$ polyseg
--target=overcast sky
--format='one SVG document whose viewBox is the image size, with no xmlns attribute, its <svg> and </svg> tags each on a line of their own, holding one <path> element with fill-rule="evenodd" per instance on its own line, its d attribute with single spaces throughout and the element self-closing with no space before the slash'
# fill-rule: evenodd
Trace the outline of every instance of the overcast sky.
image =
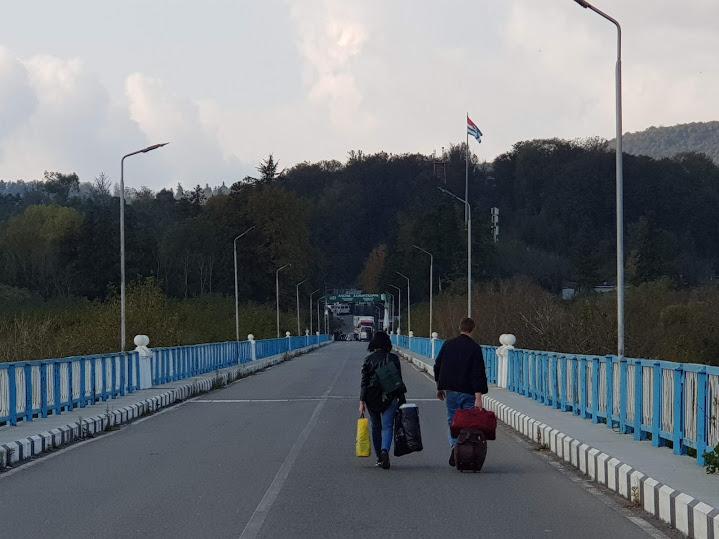
<svg viewBox="0 0 719 539">
<path fill-rule="evenodd" d="M 304 160 L 345 159 L 348 150 L 428 153 L 464 139 L 466 111 L 485 134 L 482 144 L 473 146 L 482 160 L 495 157 L 520 140 L 543 137 L 614 136 L 614 27 L 571 0 L 202 0 L 127 0 L 111 2 L 92 0 L 3 2 L 0 18 L 0 179 L 38 179 L 45 170 L 76 171 L 84 181 L 103 171 L 117 181 L 120 155 L 151 143 L 171 141 L 172 145 L 127 163 L 127 181 L 132 187 L 230 183 L 254 172 L 257 162 L 272 151 L 284 167 Z M 651 126 L 719 119 L 719 0 L 596 0 L 597 4 L 624 24 L 624 131 L 636 131 Z"/>
</svg>

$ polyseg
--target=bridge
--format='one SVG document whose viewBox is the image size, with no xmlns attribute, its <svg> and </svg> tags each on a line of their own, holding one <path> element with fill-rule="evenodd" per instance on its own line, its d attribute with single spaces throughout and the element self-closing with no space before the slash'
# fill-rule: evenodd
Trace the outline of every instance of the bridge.
<svg viewBox="0 0 719 539">
<path fill-rule="evenodd" d="M 515 349 L 504 336 L 502 347 L 483 346 L 491 388 L 485 404 L 501 417 L 497 440 L 490 443 L 487 463 L 480 474 L 461 474 L 447 465 L 446 411 L 436 396 L 431 367 L 443 340 L 394 335 L 394 347 L 407 360 L 403 367 L 409 400 L 419 405 L 424 451 L 393 460 L 389 472 L 375 467 L 373 460 L 353 456 L 360 368 L 367 349 L 362 343 L 331 343 L 327 335 L 318 335 L 151 349 L 147 337 L 136 337 L 137 350 L 124 354 L 0 364 L 0 490 L 0 528 L 3 536 L 182 537 L 485 537 L 719 537 L 717 478 L 706 474 L 693 455 L 716 441 L 718 371 L 710 367 L 558 354 Z"/>
</svg>

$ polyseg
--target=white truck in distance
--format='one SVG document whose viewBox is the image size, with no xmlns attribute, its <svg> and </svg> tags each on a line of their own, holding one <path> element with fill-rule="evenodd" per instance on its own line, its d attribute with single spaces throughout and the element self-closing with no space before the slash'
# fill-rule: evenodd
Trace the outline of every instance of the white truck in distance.
<svg viewBox="0 0 719 539">
<path fill-rule="evenodd" d="M 354 328 L 355 340 L 366 341 L 370 340 L 374 332 L 374 317 L 370 316 L 354 316 Z"/>
</svg>

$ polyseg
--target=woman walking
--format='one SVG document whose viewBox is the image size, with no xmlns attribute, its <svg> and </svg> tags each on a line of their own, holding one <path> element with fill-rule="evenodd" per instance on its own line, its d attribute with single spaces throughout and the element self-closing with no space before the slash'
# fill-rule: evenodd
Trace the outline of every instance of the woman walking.
<svg viewBox="0 0 719 539">
<path fill-rule="evenodd" d="M 361 416 L 368 410 L 372 428 L 372 441 L 377 459 L 377 465 L 385 469 L 390 469 L 389 453 L 393 437 L 393 429 L 395 414 L 400 405 L 406 402 L 405 398 L 406 388 L 403 382 L 399 357 L 391 352 L 392 344 L 388 334 L 379 330 L 373 337 L 368 347 L 370 353 L 366 358 L 362 367 L 361 376 L 361 389 L 359 409 Z"/>
</svg>

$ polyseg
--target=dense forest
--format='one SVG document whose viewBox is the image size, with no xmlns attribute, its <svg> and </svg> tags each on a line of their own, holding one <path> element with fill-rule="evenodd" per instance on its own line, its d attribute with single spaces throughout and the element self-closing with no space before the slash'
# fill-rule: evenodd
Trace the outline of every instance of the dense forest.
<svg viewBox="0 0 719 539">
<path fill-rule="evenodd" d="M 623 138 L 623 148 L 625 152 L 637 155 L 644 155 L 656 158 L 671 157 L 681 153 L 690 152 L 703 153 L 719 165 L 719 120 L 710 122 L 697 122 L 664 127 L 651 127 L 643 131 L 625 134 Z"/>
<path fill-rule="evenodd" d="M 316 288 L 358 286 L 371 293 L 396 283 L 395 270 L 411 276 L 413 303 L 427 300 L 427 256 L 411 247 L 414 243 L 434 253 L 436 286 L 447 294 L 460 293 L 465 288 L 466 260 L 463 206 L 437 190 L 438 185 L 462 195 L 464 188 L 464 145 L 454 145 L 442 156 L 349 153 L 347 160 L 302 163 L 284 170 L 273 155 L 259 164 L 257 178 L 244 178 L 223 189 L 164 189 L 156 193 L 146 188 L 129 191 L 126 214 L 127 278 L 139 286 L 154 286 L 171 302 L 233 296 L 233 238 L 248 228 L 257 227 L 238 241 L 241 301 L 260 306 L 274 301 L 275 268 L 288 263 L 293 265 L 282 273 L 282 303 L 289 312 L 294 305 L 295 283 L 305 279 L 303 298 Z M 470 162 L 474 278 L 487 285 L 523 277 L 554 298 L 566 282 L 586 291 L 601 283 L 612 283 L 614 274 L 614 156 L 605 140 L 562 141 L 553 139 L 521 142 L 490 163 Z M 0 182 L 0 311 L 13 320 L 58 302 L 113 302 L 117 294 L 119 270 L 118 199 L 111 180 L 101 173 L 93 182 L 83 182 L 73 173 L 47 172 L 42 182 Z M 625 155 L 625 202 L 628 279 L 633 286 L 663 279 L 674 291 L 711 283 L 719 268 L 719 167 L 704 155 L 686 153 L 667 159 Z M 499 207 L 500 237 L 495 244 L 490 230 L 490 208 Z M 226 336 L 233 338 L 233 320 L 227 319 Z"/>
</svg>

